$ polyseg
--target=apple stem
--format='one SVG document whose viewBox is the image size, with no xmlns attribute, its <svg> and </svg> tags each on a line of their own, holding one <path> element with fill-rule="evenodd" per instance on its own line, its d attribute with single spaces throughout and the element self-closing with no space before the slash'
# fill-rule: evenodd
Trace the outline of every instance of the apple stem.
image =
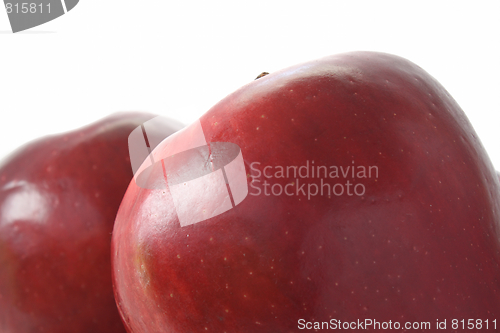
<svg viewBox="0 0 500 333">
<path fill-rule="evenodd" d="M 269 74 L 268 72 L 262 72 L 262 73 L 258 75 L 255 79 L 256 80 Z"/>
</svg>

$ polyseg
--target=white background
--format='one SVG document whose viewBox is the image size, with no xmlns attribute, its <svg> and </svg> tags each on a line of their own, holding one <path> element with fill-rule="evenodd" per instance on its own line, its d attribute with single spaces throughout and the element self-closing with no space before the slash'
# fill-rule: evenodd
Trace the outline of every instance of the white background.
<svg viewBox="0 0 500 333">
<path fill-rule="evenodd" d="M 495 168 L 500 169 L 499 129 L 500 119 L 500 1 L 303 1 L 251 1 L 202 2 L 143 0 L 80 0 L 79 4 L 67 14 L 53 21 L 22 33 L 12 34 L 6 12 L 0 9 L 0 111 L 1 115 L 0 158 L 22 144 L 43 135 L 75 129 L 117 111 L 135 110 L 148 111 L 177 119 L 187 124 L 197 119 L 215 103 L 239 87 L 251 81 L 262 71 L 275 71 L 297 63 L 341 52 L 359 50 L 381 51 L 400 55 L 419 65 L 441 82 L 466 112 L 493 161 Z"/>
</svg>

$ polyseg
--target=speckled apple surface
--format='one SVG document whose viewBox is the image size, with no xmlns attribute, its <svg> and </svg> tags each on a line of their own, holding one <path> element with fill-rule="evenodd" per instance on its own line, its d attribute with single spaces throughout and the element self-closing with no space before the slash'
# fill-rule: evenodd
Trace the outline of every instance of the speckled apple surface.
<svg viewBox="0 0 500 333">
<path fill-rule="evenodd" d="M 155 115 L 145 113 L 126 112 L 116 114 L 78 130 L 37 140 L 22 147 L 3 161 L 0 167 L 0 333 L 44 332 L 53 333 L 125 332 L 114 300 L 111 279 L 110 246 L 112 228 L 120 202 L 133 175 L 129 158 L 127 138 L 133 129 Z"/>
<path fill-rule="evenodd" d="M 225 98 L 200 118 L 207 142 L 233 142 L 241 148 L 248 175 L 248 185 L 257 180 L 265 181 L 251 169 L 252 162 L 260 162 L 260 167 L 303 166 L 306 162 L 329 166 L 378 166 L 379 176 L 360 180 L 366 187 L 365 195 L 317 195 L 309 199 L 302 195 L 251 195 L 231 210 L 205 221 L 184 227 L 180 226 L 169 190 L 142 190 L 132 181 L 120 207 L 114 228 L 112 246 L 113 278 L 118 306 L 129 333 L 248 332 L 297 332 L 301 318 L 307 322 L 336 320 L 351 321 L 367 319 L 396 322 L 429 321 L 434 332 L 436 320 L 447 320 L 449 330 L 453 319 L 500 320 L 499 267 L 500 190 L 497 176 L 483 147 L 464 113 L 444 88 L 420 67 L 400 57 L 381 53 L 355 52 L 323 58 L 270 74 L 248 84 Z M 284 186 L 295 180 L 275 177 L 269 181 Z M 152 181 L 167 181 L 159 169 Z M 319 184 L 319 179 L 298 179 Z"/>
</svg>

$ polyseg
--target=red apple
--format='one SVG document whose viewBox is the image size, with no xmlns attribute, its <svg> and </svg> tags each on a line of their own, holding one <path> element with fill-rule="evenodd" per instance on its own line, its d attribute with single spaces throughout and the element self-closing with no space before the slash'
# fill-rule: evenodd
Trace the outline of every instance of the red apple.
<svg viewBox="0 0 500 333">
<path fill-rule="evenodd" d="M 354 52 L 319 59 L 264 76 L 246 85 L 221 101 L 199 119 L 205 139 L 212 152 L 208 155 L 196 145 L 195 130 L 182 131 L 166 140 L 153 152 L 156 163 L 149 179 L 150 186 L 130 184 L 118 212 L 112 239 L 113 278 L 117 302 L 128 331 L 135 333 L 158 332 L 182 333 L 189 332 L 296 332 L 306 329 L 360 328 L 425 329 L 430 332 L 462 330 L 462 324 L 495 331 L 500 330 L 500 190 L 492 164 L 465 114 L 444 88 L 420 67 L 400 57 L 382 53 Z M 221 214 L 211 202 L 197 200 L 226 194 L 226 198 L 236 192 L 229 176 L 224 176 L 229 189 L 225 189 L 215 180 L 207 180 L 204 186 L 193 185 L 194 180 L 203 180 L 219 168 L 214 161 L 221 157 L 212 151 L 220 142 L 230 142 L 240 147 L 247 174 L 248 196 Z M 209 219 L 184 223 L 188 209 L 194 214 L 213 214 Z M 178 191 L 183 184 L 194 191 Z M 187 175 L 182 183 L 175 179 Z"/>
<path fill-rule="evenodd" d="M 3 162 L 0 169 L 0 333 L 44 332 L 56 333 L 97 332 L 121 332 L 125 331 L 115 304 L 111 281 L 110 248 L 111 233 L 116 213 L 124 193 L 133 175 L 128 152 L 128 136 L 133 129 L 154 116 L 146 113 L 118 113 L 74 132 L 47 137 L 30 143 L 18 150 Z M 172 123 L 171 133 L 178 129 L 178 125 Z"/>
</svg>

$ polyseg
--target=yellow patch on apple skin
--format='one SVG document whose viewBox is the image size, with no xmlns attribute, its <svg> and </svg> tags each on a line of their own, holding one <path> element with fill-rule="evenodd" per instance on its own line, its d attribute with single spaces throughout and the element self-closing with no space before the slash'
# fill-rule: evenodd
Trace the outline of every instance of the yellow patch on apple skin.
<svg viewBox="0 0 500 333">
<path fill-rule="evenodd" d="M 137 244 L 136 247 L 135 255 L 133 259 L 134 266 L 135 268 L 136 274 L 138 277 L 139 282 L 145 293 L 146 293 L 149 286 L 150 286 L 150 282 L 151 278 L 149 272 L 147 268 L 147 264 L 144 259 L 144 257 L 140 254 L 145 252 L 143 252 L 143 247 L 139 244 Z"/>
</svg>

